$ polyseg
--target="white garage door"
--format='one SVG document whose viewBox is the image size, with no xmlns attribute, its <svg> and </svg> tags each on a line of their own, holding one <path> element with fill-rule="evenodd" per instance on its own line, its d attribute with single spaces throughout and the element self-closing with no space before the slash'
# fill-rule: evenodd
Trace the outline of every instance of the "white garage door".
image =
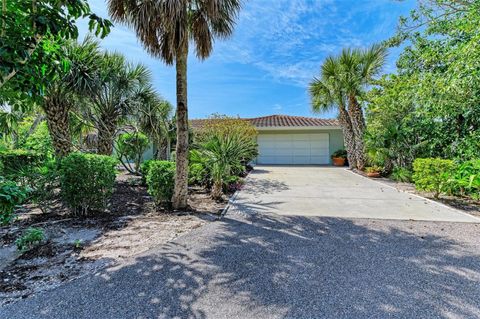
<svg viewBox="0 0 480 319">
<path fill-rule="evenodd" d="M 317 133 L 315 134 L 259 134 L 257 140 L 259 153 L 257 160 L 257 164 L 329 164 L 329 135 L 326 133 Z"/>
</svg>

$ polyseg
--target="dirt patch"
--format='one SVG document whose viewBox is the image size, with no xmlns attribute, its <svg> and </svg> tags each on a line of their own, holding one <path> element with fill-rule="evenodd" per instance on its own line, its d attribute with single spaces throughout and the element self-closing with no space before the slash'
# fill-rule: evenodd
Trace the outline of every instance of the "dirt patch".
<svg viewBox="0 0 480 319">
<path fill-rule="evenodd" d="M 0 305 L 9 303 L 19 298 L 25 298 L 33 293 L 51 288 L 107 266 L 113 265 L 123 260 L 168 242 L 216 218 L 226 205 L 225 201 L 219 202 L 212 200 L 207 192 L 201 188 L 191 188 L 188 202 L 190 207 L 188 211 L 180 212 L 170 211 L 156 207 L 139 177 L 123 173 L 118 176 L 113 196 L 106 211 L 85 217 L 73 217 L 68 214 L 68 209 L 58 201 L 50 213 L 44 214 L 32 207 L 26 206 L 19 210 L 19 217 L 13 226 L 0 228 Z M 42 244 L 21 254 L 15 247 L 15 241 L 25 229 L 32 226 L 43 228 L 46 239 Z"/>
<path fill-rule="evenodd" d="M 413 183 L 397 182 L 388 178 L 383 177 L 379 178 L 371 178 L 374 180 L 385 184 L 393 187 L 401 191 L 420 196 L 446 205 L 477 217 L 480 217 L 480 201 L 477 201 L 470 198 L 464 197 L 450 196 L 442 195 L 438 198 L 434 198 L 433 193 L 418 191 L 415 187 Z M 364 176 L 368 178 L 365 173 L 360 171 L 354 170 L 354 172 L 360 175 Z"/>
</svg>

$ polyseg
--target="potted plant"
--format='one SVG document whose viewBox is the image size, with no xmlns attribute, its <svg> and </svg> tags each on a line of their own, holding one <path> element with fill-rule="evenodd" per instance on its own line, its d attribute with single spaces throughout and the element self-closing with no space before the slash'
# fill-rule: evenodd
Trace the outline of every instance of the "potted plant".
<svg viewBox="0 0 480 319">
<path fill-rule="evenodd" d="M 366 168 L 366 173 L 368 177 L 377 178 L 379 178 L 383 169 L 382 167 L 374 165 Z"/>
<path fill-rule="evenodd" d="M 332 154 L 331 158 L 334 166 L 344 166 L 346 161 L 347 155 L 347 154 L 346 150 L 342 149 L 339 149 Z"/>
</svg>

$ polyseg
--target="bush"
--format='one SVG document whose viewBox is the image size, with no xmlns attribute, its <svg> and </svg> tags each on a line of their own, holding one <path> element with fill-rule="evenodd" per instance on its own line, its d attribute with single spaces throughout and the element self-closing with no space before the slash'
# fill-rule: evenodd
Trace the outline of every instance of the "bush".
<svg viewBox="0 0 480 319">
<path fill-rule="evenodd" d="M 207 169 L 203 164 L 199 163 L 193 163 L 189 165 L 189 184 L 192 185 L 206 185 L 208 182 L 209 177 L 209 173 Z"/>
<path fill-rule="evenodd" d="M 149 143 L 148 137 L 140 132 L 134 133 L 125 133 L 120 135 L 117 140 L 117 149 L 119 157 L 122 162 L 127 170 L 133 173 L 139 174 L 141 160 L 144 152 L 148 149 Z M 130 165 L 126 164 L 131 162 L 133 162 L 135 166 L 132 168 Z M 125 159 L 127 163 L 122 160 Z"/>
<path fill-rule="evenodd" d="M 390 178 L 398 182 L 411 182 L 412 180 L 412 173 L 409 169 L 402 167 L 394 167 L 394 168 L 391 175 L 390 174 Z"/>
<path fill-rule="evenodd" d="M 454 179 L 459 191 L 464 195 L 470 196 L 476 199 L 480 199 L 480 160 L 470 160 L 458 165 L 454 175 Z"/>
<path fill-rule="evenodd" d="M 0 160 L 3 165 L 3 176 L 13 180 L 19 178 L 19 174 L 22 170 L 36 166 L 40 166 L 44 160 L 44 156 L 41 154 L 33 151 L 16 149 L 12 150 L 0 151 Z"/>
<path fill-rule="evenodd" d="M 23 251 L 25 251 L 41 243 L 44 239 L 45 238 L 43 230 L 39 228 L 35 228 L 31 227 L 26 230 L 26 231 L 22 236 L 15 241 L 18 250 Z"/>
<path fill-rule="evenodd" d="M 174 188 L 175 166 L 175 162 L 165 161 L 154 161 L 150 164 L 150 168 L 147 176 L 147 180 L 148 192 L 154 197 L 157 204 L 161 204 L 170 203 L 173 195 Z"/>
<path fill-rule="evenodd" d="M 30 190 L 28 201 L 38 206 L 43 213 L 47 212 L 51 202 L 56 198 L 56 191 L 59 187 L 59 180 L 57 162 L 51 160 L 40 167 L 32 167 L 24 170 L 20 173 L 24 183 Z"/>
<path fill-rule="evenodd" d="M 436 158 L 422 158 L 424 159 L 417 158 L 413 164 L 413 179 L 415 183 L 415 187 L 419 190 L 433 192 L 436 199 L 442 193 L 450 192 L 452 188 L 452 176 L 455 169 L 455 164 L 452 160 L 448 160 Z"/>
<path fill-rule="evenodd" d="M 64 200 L 71 208 L 76 215 L 78 213 L 85 214 L 92 210 L 102 210 L 106 208 L 107 202 L 113 192 L 116 173 L 115 168 L 117 162 L 114 158 L 103 155 L 76 153 L 72 153 L 63 159 L 61 165 L 60 179 L 62 196 Z"/>
<path fill-rule="evenodd" d="M 151 165 L 155 160 L 151 159 L 143 162 L 142 163 L 140 166 L 140 172 L 142 176 L 142 183 L 145 184 L 146 184 L 146 181 Z"/>
<path fill-rule="evenodd" d="M 5 225 L 9 224 L 14 218 L 14 212 L 15 208 L 23 202 L 27 198 L 28 192 L 25 188 L 18 186 L 15 182 L 6 180 L 4 179 L 0 179 L 0 224 Z"/>
</svg>

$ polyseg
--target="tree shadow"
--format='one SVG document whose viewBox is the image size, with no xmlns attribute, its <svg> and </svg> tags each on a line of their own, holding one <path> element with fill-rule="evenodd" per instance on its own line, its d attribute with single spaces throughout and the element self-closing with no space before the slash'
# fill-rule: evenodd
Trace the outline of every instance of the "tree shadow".
<svg viewBox="0 0 480 319">
<path fill-rule="evenodd" d="M 454 239 L 456 233 L 439 236 L 431 233 L 419 223 L 411 229 L 398 223 L 379 222 L 375 224 L 335 218 L 310 218 L 295 216 L 281 216 L 265 213 L 257 213 L 241 218 L 234 214 L 218 222 L 212 223 L 173 242 L 134 259 L 129 264 L 109 269 L 33 298 L 6 308 L 6 318 L 27 318 L 30 313 L 41 314 L 47 318 L 82 317 L 165 318 L 208 318 L 255 317 L 278 318 L 404 318 L 408 317 L 435 318 L 449 317 L 472 318 L 480 316 L 480 255 L 477 244 Z M 475 233 L 474 225 L 465 225 L 467 232 Z"/>
</svg>

